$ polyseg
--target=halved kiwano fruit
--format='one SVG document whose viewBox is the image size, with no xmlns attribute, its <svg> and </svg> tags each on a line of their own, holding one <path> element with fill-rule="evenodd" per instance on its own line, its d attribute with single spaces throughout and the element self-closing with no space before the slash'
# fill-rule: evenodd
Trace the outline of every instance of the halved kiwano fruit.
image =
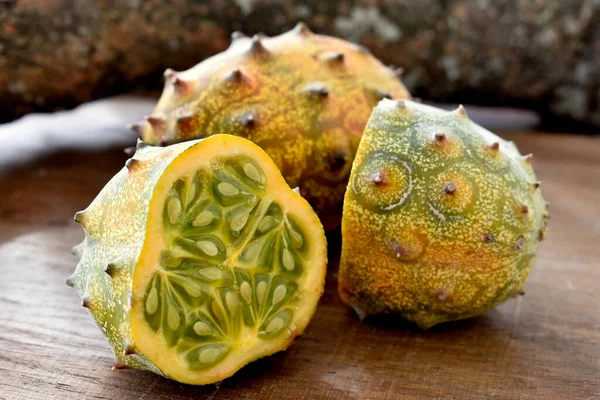
<svg viewBox="0 0 600 400">
<path fill-rule="evenodd" d="M 167 376 L 186 383 L 203 384 L 219 381 L 231 375 L 248 362 L 284 349 L 302 332 L 310 320 L 323 289 L 326 263 L 326 247 L 323 229 L 308 203 L 290 189 L 269 157 L 259 148 L 247 140 L 227 135 L 216 135 L 192 145 L 174 158 L 157 181 L 149 206 L 144 244 L 135 269 L 132 292 L 134 301 L 131 312 L 132 333 L 136 349 Z"/>
</svg>

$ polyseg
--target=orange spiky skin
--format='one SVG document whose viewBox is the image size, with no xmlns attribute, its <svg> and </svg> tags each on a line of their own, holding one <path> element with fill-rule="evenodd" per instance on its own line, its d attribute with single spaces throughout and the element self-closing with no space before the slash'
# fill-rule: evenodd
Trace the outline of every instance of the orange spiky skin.
<svg viewBox="0 0 600 400">
<path fill-rule="evenodd" d="M 343 300 L 354 308 L 361 318 L 370 314 L 390 312 L 398 313 L 425 329 L 441 322 L 466 318 L 480 314 L 516 294 L 521 294 L 540 241 L 544 235 L 548 212 L 528 157 L 522 157 L 515 146 L 470 121 L 463 107 L 452 113 L 409 101 L 383 100 L 375 109 L 368 123 L 356 156 L 345 198 L 342 225 L 342 254 L 339 273 L 339 291 Z"/>
<path fill-rule="evenodd" d="M 340 39 L 314 34 L 303 24 L 299 24 L 296 28 L 272 39 L 261 35 L 250 38 L 238 33 L 232 36 L 233 40 L 230 48 L 184 72 L 166 71 L 164 91 L 152 115 L 135 128 L 145 142 L 154 145 L 165 145 L 224 132 L 248 138 L 263 148 L 275 162 L 291 187 L 299 187 L 302 194 L 313 206 L 329 229 L 339 225 L 341 205 L 351 166 L 362 133 L 373 107 L 383 97 L 406 98 L 410 96 L 398 77 L 396 70 L 385 67 L 363 48 Z"/>
</svg>

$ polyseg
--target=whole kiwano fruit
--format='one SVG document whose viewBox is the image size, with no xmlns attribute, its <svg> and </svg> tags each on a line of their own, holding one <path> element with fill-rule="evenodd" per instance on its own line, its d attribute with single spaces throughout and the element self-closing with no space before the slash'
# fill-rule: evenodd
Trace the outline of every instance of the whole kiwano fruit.
<svg viewBox="0 0 600 400">
<path fill-rule="evenodd" d="M 463 107 L 451 112 L 408 101 L 383 100 L 375 109 L 364 132 L 353 166 L 344 205 L 342 225 L 342 253 L 339 274 L 339 291 L 343 300 L 354 308 L 361 317 L 375 313 L 394 312 L 426 329 L 440 322 L 466 318 L 480 314 L 522 291 L 540 241 L 544 235 L 548 212 L 531 164 L 531 155 L 521 156 L 515 146 L 470 121 Z"/>
<path fill-rule="evenodd" d="M 339 225 L 342 202 L 352 163 L 362 133 L 373 107 L 383 98 L 408 98 L 409 94 L 400 81 L 398 71 L 384 66 L 364 48 L 340 39 L 314 34 L 302 23 L 287 33 L 271 38 L 260 35 L 249 38 L 240 33 L 233 33 L 231 46 L 225 51 L 206 60 L 184 72 L 166 71 L 164 91 L 152 115 L 132 128 L 139 133 L 144 141 L 152 145 L 166 145 L 191 139 L 207 137 L 216 133 L 227 133 L 247 138 L 262 147 L 274 161 L 291 187 L 299 187 L 302 194 L 316 210 L 326 227 L 333 228 Z"/>
<path fill-rule="evenodd" d="M 326 260 L 326 244 L 323 228 L 309 204 L 286 184 L 273 162 L 258 146 L 245 139 L 228 135 L 216 135 L 209 138 L 161 148 L 139 143 L 137 152 L 105 187 L 87 209 L 76 214 L 75 219 L 85 228 L 85 241 L 74 250 L 82 257 L 76 271 L 66 282 L 75 288 L 113 348 L 116 356 L 115 369 L 128 367 L 148 370 L 188 384 L 214 383 L 230 376 L 247 363 L 286 348 L 303 332 L 314 312 L 324 287 Z"/>
</svg>

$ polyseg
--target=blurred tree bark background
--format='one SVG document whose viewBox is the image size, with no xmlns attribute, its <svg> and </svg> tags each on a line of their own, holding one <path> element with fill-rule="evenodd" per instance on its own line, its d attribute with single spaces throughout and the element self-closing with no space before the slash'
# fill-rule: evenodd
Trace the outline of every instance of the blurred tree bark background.
<svg viewBox="0 0 600 400">
<path fill-rule="evenodd" d="M 600 1 L 594 0 L 394 0 L 336 1 L 306 0 L 0 0 L 0 120 L 6 121 L 32 111 L 47 111 L 72 107 L 86 101 L 139 88 L 161 89 L 161 72 L 166 68 L 184 69 L 226 48 L 232 32 L 279 34 L 303 20 L 316 32 L 337 36 L 365 45 L 384 62 L 405 68 L 404 81 L 414 95 L 427 100 L 528 108 L 539 112 L 546 123 L 575 122 L 597 131 L 600 124 Z"/>
</svg>

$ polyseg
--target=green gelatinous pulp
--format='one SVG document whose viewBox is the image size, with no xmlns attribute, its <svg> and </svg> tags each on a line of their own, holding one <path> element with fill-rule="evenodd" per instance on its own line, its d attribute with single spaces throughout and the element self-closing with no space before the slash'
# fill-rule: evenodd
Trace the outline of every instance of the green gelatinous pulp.
<svg viewBox="0 0 600 400">
<path fill-rule="evenodd" d="M 293 306 L 299 296 L 296 280 L 302 275 L 308 250 L 308 243 L 299 223 L 285 214 L 277 201 L 266 196 L 266 177 L 260 165 L 242 155 L 214 160 L 212 167 L 197 171 L 195 175 L 178 179 L 167 194 L 163 210 L 164 236 L 169 247 L 162 250 L 159 269 L 153 276 L 145 294 L 145 319 L 153 330 L 163 335 L 168 346 L 176 348 L 191 369 L 203 369 L 211 367 L 225 359 L 232 351 L 243 327 L 252 329 L 260 340 L 272 340 L 288 334 L 294 316 Z"/>
</svg>

